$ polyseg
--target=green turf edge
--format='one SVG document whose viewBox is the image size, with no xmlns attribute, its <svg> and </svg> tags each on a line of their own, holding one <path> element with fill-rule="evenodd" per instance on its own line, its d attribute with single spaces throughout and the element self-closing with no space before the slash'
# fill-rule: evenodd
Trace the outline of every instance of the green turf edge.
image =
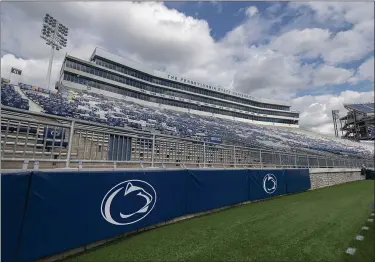
<svg viewBox="0 0 375 262">
<path fill-rule="evenodd" d="M 370 228 L 367 230 L 358 229 L 358 235 L 364 236 L 364 241 L 359 241 L 355 239 L 355 236 L 353 236 L 353 239 L 350 244 L 349 247 L 357 249 L 354 255 L 345 254 L 343 257 L 343 262 L 371 262 L 375 261 L 375 229 L 374 222 L 368 222 L 367 219 L 363 222 L 363 226 L 366 226 Z M 369 218 L 375 219 L 375 216 L 370 216 L 369 212 Z M 374 213 L 374 209 L 373 211 L 371 213 Z"/>
</svg>

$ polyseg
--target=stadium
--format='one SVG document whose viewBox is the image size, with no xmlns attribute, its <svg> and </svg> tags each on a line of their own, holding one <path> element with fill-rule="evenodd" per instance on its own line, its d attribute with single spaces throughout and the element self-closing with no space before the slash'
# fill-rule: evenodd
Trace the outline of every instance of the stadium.
<svg viewBox="0 0 375 262">
<path fill-rule="evenodd" d="M 343 134 L 342 138 L 347 139 L 358 141 L 374 140 L 374 124 L 375 126 L 374 117 L 374 103 L 365 103 L 361 104 L 349 104 L 344 106 L 348 111 L 347 115 L 341 118 L 340 119 L 341 131 L 345 134 Z"/>
<path fill-rule="evenodd" d="M 374 140 L 374 103 L 344 105 L 350 111 L 341 121 L 343 137 L 329 137 L 300 129 L 299 123 L 300 113 L 292 110 L 289 102 L 255 97 L 218 86 L 151 69 L 100 48 L 96 47 L 88 61 L 66 53 L 54 89 L 45 88 L 21 81 L 16 83 L 10 79 L 1 78 L 1 159 L 2 183 L 2 261 L 66 260 L 77 261 L 117 261 L 236 260 L 256 261 L 303 260 L 357 261 L 372 254 L 354 251 L 371 249 L 373 224 L 373 185 L 361 172 L 365 167 L 370 174 L 374 168 L 374 148 L 363 145 L 358 140 Z M 362 225 L 366 228 L 360 235 L 371 240 L 363 245 L 352 240 Z M 63 41 L 50 45 L 57 50 L 65 45 Z M 12 74 L 22 76 L 22 71 L 12 67 Z M 51 27 L 66 29 L 55 20 Z"/>
</svg>

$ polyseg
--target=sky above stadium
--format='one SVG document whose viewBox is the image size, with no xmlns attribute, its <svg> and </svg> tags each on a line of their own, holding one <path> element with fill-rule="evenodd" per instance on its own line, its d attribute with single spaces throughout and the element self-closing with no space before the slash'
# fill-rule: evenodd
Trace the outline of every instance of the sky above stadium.
<svg viewBox="0 0 375 262">
<path fill-rule="evenodd" d="M 22 82 L 44 86 L 50 50 L 40 37 L 41 22 L 45 13 L 49 13 L 69 28 L 68 48 L 57 53 L 53 65 L 52 82 L 56 81 L 65 52 L 83 59 L 88 59 L 96 46 L 146 65 L 151 68 L 205 83 L 215 84 L 255 96 L 291 101 L 292 109 L 300 111 L 300 127 L 332 136 L 333 130 L 331 110 L 338 109 L 345 114 L 343 104 L 374 101 L 374 3 L 323 2 L 210 2 L 111 2 L 62 2 L 48 3 L 27 2 L 1 3 L 1 75 L 7 77 L 12 66 L 23 70 Z"/>
</svg>

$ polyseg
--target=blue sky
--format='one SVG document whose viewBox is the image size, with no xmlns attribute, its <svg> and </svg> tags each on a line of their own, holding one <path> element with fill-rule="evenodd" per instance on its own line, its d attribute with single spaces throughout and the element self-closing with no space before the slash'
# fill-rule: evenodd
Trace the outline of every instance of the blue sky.
<svg viewBox="0 0 375 262">
<path fill-rule="evenodd" d="M 242 23 L 247 18 L 246 11 L 249 6 L 249 2 L 214 2 L 165 2 L 166 6 L 177 10 L 185 15 L 190 16 L 207 21 L 211 30 L 210 35 L 217 41 L 222 40 L 226 35 L 230 31 Z M 315 11 L 307 8 L 303 8 L 298 12 L 288 9 L 288 2 L 251 2 L 251 5 L 256 7 L 260 16 L 265 19 L 271 19 L 275 17 L 282 17 L 279 22 L 273 25 L 269 32 L 271 36 L 276 36 L 290 25 L 294 28 L 317 28 L 328 29 L 332 32 L 332 36 L 341 31 L 349 30 L 353 28 L 353 24 L 346 21 L 342 21 L 338 23 L 331 18 L 324 22 L 314 20 Z M 309 95 L 318 95 L 327 94 L 336 95 L 346 90 L 365 92 L 370 91 L 374 89 L 373 82 L 366 79 L 355 84 L 344 83 L 344 84 L 325 85 L 321 89 L 313 88 L 296 92 L 293 97 L 299 97 Z M 343 68 L 351 70 L 355 70 L 365 61 L 373 56 L 373 52 L 369 52 L 366 56 L 350 61 L 336 64 Z M 301 59 L 301 63 L 313 64 L 317 67 L 325 62 L 320 57 L 310 59 Z M 256 42 L 252 42 L 251 45 L 258 45 L 269 44 L 269 39 Z M 299 24 L 295 21 L 304 21 Z"/>
<path fill-rule="evenodd" d="M 185 14 L 196 18 L 205 20 L 209 23 L 211 30 L 211 35 L 215 40 L 219 40 L 223 38 L 227 32 L 231 30 L 243 22 L 246 17 L 245 10 L 248 8 L 249 4 L 248 2 L 165 2 L 166 6 L 176 9 L 181 12 Z M 271 4 L 264 2 L 253 2 L 252 5 L 256 6 L 260 10 L 267 8 Z"/>
</svg>

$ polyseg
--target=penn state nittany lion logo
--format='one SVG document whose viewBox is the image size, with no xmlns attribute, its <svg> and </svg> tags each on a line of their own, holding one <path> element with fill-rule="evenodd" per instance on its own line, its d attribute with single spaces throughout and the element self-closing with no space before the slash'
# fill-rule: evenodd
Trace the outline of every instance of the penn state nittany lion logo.
<svg viewBox="0 0 375 262">
<path fill-rule="evenodd" d="M 135 223 L 143 219 L 151 212 L 155 205 L 156 201 L 156 190 L 148 183 L 141 180 L 128 180 L 118 184 L 108 191 L 104 197 L 101 204 L 101 213 L 104 219 L 108 222 L 115 225 L 127 225 Z"/>
<path fill-rule="evenodd" d="M 50 132 L 51 136 L 55 136 L 56 137 L 60 136 L 60 131 L 59 130 L 55 131 L 53 130 L 51 131 Z"/>
<path fill-rule="evenodd" d="M 264 176 L 263 183 L 263 187 L 265 192 L 269 194 L 271 194 L 275 192 L 277 188 L 277 181 L 276 177 L 272 174 L 268 174 Z"/>
</svg>

